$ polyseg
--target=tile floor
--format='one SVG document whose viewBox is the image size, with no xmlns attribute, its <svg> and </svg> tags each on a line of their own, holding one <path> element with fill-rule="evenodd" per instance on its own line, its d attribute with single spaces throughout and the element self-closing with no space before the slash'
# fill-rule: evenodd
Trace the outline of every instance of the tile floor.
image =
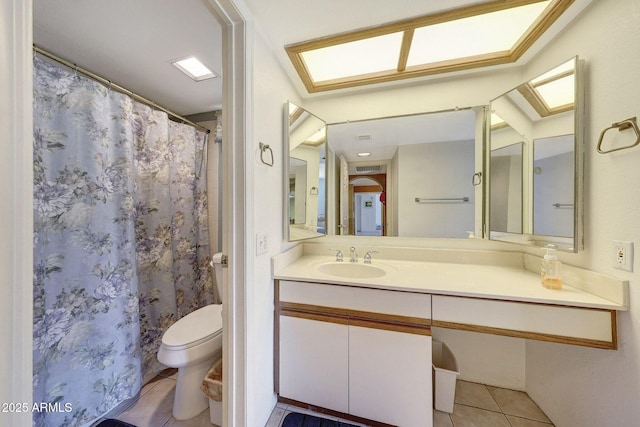
<svg viewBox="0 0 640 427">
<path fill-rule="evenodd" d="M 483 385 L 476 383 L 458 380 L 456 386 L 456 393 L 454 403 L 454 410 L 452 414 L 436 411 L 434 413 L 434 427 L 553 427 L 552 423 L 538 406 L 525 392 Z"/>
<path fill-rule="evenodd" d="M 212 427 L 208 408 L 194 418 L 180 421 L 175 419 L 172 415 L 172 408 L 177 375 L 177 370 L 173 369 L 167 369 L 161 373 L 154 379 L 143 387 L 140 398 L 134 406 L 122 412 L 118 415 L 111 417 L 140 427 Z"/>
<path fill-rule="evenodd" d="M 524 392 L 489 386 L 472 382 L 457 380 L 454 410 L 452 414 L 434 410 L 434 427 L 553 427 L 552 423 L 530 397 Z M 208 409 L 192 419 L 180 421 L 176 420 L 171 414 L 177 374 L 177 370 L 167 370 L 143 387 L 140 398 L 134 406 L 112 417 L 139 427 L 211 427 Z M 309 412 L 293 406 L 277 403 L 265 427 L 279 427 L 288 412 Z M 322 417 L 338 419 L 327 415 L 316 414 Z M 359 424 L 347 420 L 355 426 Z"/>
<path fill-rule="evenodd" d="M 434 411 L 434 427 L 553 427 L 552 423 L 530 397 L 524 392 L 501 388 L 470 382 L 457 380 L 454 410 L 452 414 L 438 411 Z M 299 408 L 278 403 L 274 409 L 268 422 L 265 427 L 280 427 L 283 419 L 290 412 L 307 412 Z M 336 419 L 338 418 L 317 414 L 322 417 Z M 352 424 L 358 424 L 348 421 Z"/>
</svg>

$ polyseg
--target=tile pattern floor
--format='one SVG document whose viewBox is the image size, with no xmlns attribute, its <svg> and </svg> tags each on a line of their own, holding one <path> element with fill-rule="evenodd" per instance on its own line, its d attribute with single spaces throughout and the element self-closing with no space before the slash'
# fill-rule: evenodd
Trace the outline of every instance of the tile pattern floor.
<svg viewBox="0 0 640 427">
<path fill-rule="evenodd" d="M 538 406 L 525 392 L 489 386 L 466 381 L 458 380 L 456 386 L 456 393 L 454 403 L 454 409 L 452 414 L 436 411 L 434 413 L 434 427 L 465 427 L 469 426 L 480 427 L 552 427 L 552 423 Z"/>
<path fill-rule="evenodd" d="M 434 410 L 434 427 L 553 427 L 552 423 L 530 397 L 524 392 L 489 386 L 466 381 L 457 380 L 454 410 L 452 414 Z M 171 414 L 177 374 L 177 370 L 167 370 L 143 387 L 140 398 L 136 404 L 113 418 L 141 427 L 211 427 L 208 408 L 193 419 L 178 421 Z M 274 409 L 265 427 L 280 427 L 286 415 L 290 412 L 310 412 L 294 406 L 278 403 Z M 314 414 L 325 418 L 338 419 L 327 415 Z M 361 426 L 351 421 L 345 421 L 351 424 Z"/>
<path fill-rule="evenodd" d="M 187 420 L 176 420 L 172 415 L 172 409 L 177 376 L 177 369 L 167 369 L 142 388 L 140 397 L 136 404 L 130 408 L 113 417 L 114 418 L 134 425 L 138 427 L 210 427 L 214 426 L 210 422 L 210 414 L 208 408 L 195 417 Z"/>
<path fill-rule="evenodd" d="M 483 385 L 476 383 L 457 380 L 454 410 L 452 414 L 438 411 L 434 411 L 434 427 L 553 427 L 552 423 L 535 403 L 525 392 Z M 280 427 L 283 420 L 289 412 L 309 412 L 296 407 L 278 403 L 274 409 L 268 422 L 265 427 Z M 315 414 L 324 418 L 339 419 L 334 417 L 319 414 Z M 345 421 L 350 423 L 359 425 L 350 421 Z"/>
</svg>

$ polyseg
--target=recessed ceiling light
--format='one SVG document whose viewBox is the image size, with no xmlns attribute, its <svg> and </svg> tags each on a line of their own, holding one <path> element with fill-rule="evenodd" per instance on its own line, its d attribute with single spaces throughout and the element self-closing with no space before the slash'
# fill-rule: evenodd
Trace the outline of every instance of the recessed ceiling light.
<svg viewBox="0 0 640 427">
<path fill-rule="evenodd" d="M 176 67 L 195 81 L 200 81 L 214 78 L 218 77 L 200 61 L 194 56 L 170 62 Z"/>
<path fill-rule="evenodd" d="M 371 155 L 371 153 L 369 152 L 361 152 L 357 154 L 360 157 L 367 157 Z"/>
</svg>

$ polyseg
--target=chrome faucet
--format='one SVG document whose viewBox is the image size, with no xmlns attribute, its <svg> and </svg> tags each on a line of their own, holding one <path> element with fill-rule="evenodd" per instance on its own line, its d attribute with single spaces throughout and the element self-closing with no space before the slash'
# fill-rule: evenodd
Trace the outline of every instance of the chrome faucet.
<svg viewBox="0 0 640 427">
<path fill-rule="evenodd" d="M 372 259 L 371 254 L 378 253 L 378 251 L 372 250 L 369 251 L 368 250 L 364 256 L 364 263 L 367 264 L 371 264 Z"/>
<path fill-rule="evenodd" d="M 336 253 L 336 262 L 343 262 L 343 255 L 341 251 L 337 249 L 333 248 L 328 249 L 331 251 L 335 251 Z"/>
<path fill-rule="evenodd" d="M 357 263 L 358 261 L 357 257 L 356 248 L 352 246 L 351 248 L 350 246 L 350 262 L 353 263 Z"/>
</svg>

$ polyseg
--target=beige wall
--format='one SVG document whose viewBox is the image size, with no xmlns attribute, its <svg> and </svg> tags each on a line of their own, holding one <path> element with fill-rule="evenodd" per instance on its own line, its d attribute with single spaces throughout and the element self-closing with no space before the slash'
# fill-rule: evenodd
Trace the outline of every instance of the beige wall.
<svg viewBox="0 0 640 427">
<path fill-rule="evenodd" d="M 587 426 L 636 426 L 640 417 L 640 406 L 636 403 L 640 392 L 640 263 L 635 262 L 635 273 L 612 269 L 612 239 L 630 240 L 640 245 L 640 193 L 636 190 L 640 177 L 640 147 L 605 155 L 597 154 L 596 147 L 600 132 L 614 122 L 640 115 L 640 83 L 637 72 L 640 67 L 640 2 L 636 0 L 597 0 L 546 49 L 531 61 L 526 68 L 526 77 L 531 77 L 577 53 L 585 62 L 585 83 L 586 104 L 585 127 L 585 250 L 578 254 L 559 254 L 562 261 L 630 281 L 630 311 L 618 314 L 618 335 L 620 348 L 616 351 L 604 351 L 571 346 L 547 344 L 531 341 L 526 344 L 526 389 L 558 427 Z"/>
<path fill-rule="evenodd" d="M 253 212 L 247 214 L 246 235 L 246 252 L 245 257 L 248 271 L 246 279 L 247 347 L 246 375 L 247 379 L 247 426 L 261 426 L 265 425 L 275 404 L 273 377 L 273 306 L 274 297 L 270 258 L 292 245 L 283 241 L 284 208 L 283 195 L 284 188 L 283 167 L 283 137 L 284 105 L 287 99 L 301 106 L 299 98 L 285 74 L 258 31 L 254 31 L 251 42 L 253 46 L 253 71 L 249 77 L 251 82 L 253 109 L 249 113 L 253 137 L 246 141 L 247 197 L 247 209 Z M 260 161 L 259 141 L 269 145 L 273 149 L 274 164 L 271 168 Z M 269 247 L 267 253 L 256 255 L 256 233 L 266 233 Z"/>
</svg>

